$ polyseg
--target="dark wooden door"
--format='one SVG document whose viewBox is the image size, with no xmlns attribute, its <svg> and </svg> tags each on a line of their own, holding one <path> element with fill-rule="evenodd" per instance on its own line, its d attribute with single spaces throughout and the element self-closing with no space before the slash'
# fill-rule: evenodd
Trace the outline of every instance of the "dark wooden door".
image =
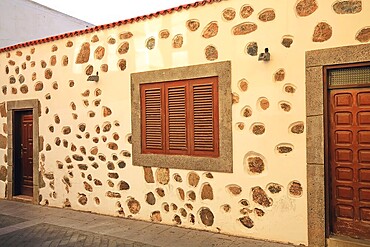
<svg viewBox="0 0 370 247">
<path fill-rule="evenodd" d="M 330 175 L 330 212 L 331 230 L 334 234 L 350 236 L 355 238 L 370 239 L 370 89 L 357 88 L 355 89 L 336 89 L 330 91 L 329 151 Z"/>
<path fill-rule="evenodd" d="M 15 134 L 15 146 L 16 144 L 15 153 L 15 159 L 17 160 L 16 164 L 15 173 L 15 194 L 18 194 L 32 196 L 33 192 L 33 120 L 32 111 L 25 111 L 23 112 L 16 112 L 17 116 L 15 118 L 17 122 L 15 125 L 16 129 Z"/>
</svg>

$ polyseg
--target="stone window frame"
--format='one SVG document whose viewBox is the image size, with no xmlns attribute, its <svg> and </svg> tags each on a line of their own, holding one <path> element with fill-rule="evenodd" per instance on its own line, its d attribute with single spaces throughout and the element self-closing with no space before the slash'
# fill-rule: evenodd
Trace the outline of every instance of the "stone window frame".
<svg viewBox="0 0 370 247">
<path fill-rule="evenodd" d="M 183 169 L 192 170 L 199 170 L 219 172 L 232 173 L 233 169 L 232 134 L 232 104 L 231 81 L 231 61 L 223 61 L 214 63 L 195 65 L 150 71 L 140 72 L 131 74 L 131 104 L 132 138 L 132 161 L 134 166 L 141 166 L 145 167 L 149 166 L 158 167 Z M 218 76 L 219 118 L 219 144 L 220 154 L 218 158 L 177 155 L 153 154 L 145 154 L 141 153 L 141 126 L 137 123 L 141 123 L 140 86 L 140 84 L 148 83 L 152 83 L 201 78 L 213 77 Z"/>
<path fill-rule="evenodd" d="M 325 180 L 328 164 L 328 157 L 326 157 L 326 148 L 328 141 L 325 130 L 326 126 L 327 113 L 326 104 L 328 86 L 326 85 L 324 80 L 325 66 L 351 64 L 366 62 L 370 62 L 370 44 L 355 45 L 308 51 L 306 53 L 306 118 L 307 134 L 306 139 L 307 151 L 307 183 L 308 199 L 307 203 L 308 211 L 308 240 L 309 246 L 326 246 L 326 238 L 328 237 L 328 243 L 337 244 L 339 240 L 333 236 L 329 236 L 327 221 L 329 222 L 327 211 L 328 201 L 326 189 L 327 185 Z"/>
<path fill-rule="evenodd" d="M 13 200 L 14 174 L 14 159 L 13 155 L 14 146 L 13 133 L 15 112 L 17 111 L 32 110 L 33 118 L 33 193 L 32 204 L 39 204 L 39 152 L 41 149 L 39 139 L 39 116 L 41 116 L 40 102 L 36 99 L 27 100 L 7 101 L 7 115 L 8 137 L 8 147 L 7 151 L 8 161 L 8 178 L 7 195 L 7 199 Z"/>
</svg>

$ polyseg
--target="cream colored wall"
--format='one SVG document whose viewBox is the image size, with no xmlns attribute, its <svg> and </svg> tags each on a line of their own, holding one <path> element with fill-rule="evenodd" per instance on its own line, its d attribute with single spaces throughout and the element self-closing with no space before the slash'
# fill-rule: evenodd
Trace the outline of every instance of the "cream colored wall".
<svg viewBox="0 0 370 247">
<path fill-rule="evenodd" d="M 0 91 L 1 101 L 39 98 L 41 104 L 40 133 L 44 139 L 43 149 L 40 153 L 40 167 L 46 186 L 40 189 L 42 198 L 40 203 L 58 207 L 70 206 L 74 209 L 139 219 L 160 221 L 165 224 L 179 224 L 183 227 L 202 229 L 247 237 L 307 245 L 306 136 L 299 124 L 305 123 L 305 51 L 330 47 L 359 44 L 355 38 L 358 31 L 369 25 L 370 3 L 362 0 L 362 12 L 355 14 L 336 14 L 331 7 L 334 1 L 320 0 L 316 11 L 309 16 L 301 17 L 296 14 L 295 4 L 290 1 L 243 1 L 233 0 L 190 9 L 131 24 L 17 50 L 0 54 L 0 87 L 7 86 L 7 95 Z M 211 172 L 213 179 L 207 171 L 192 171 L 172 169 L 148 168 L 144 174 L 143 168 L 132 166 L 131 159 L 124 150 L 131 152 L 131 145 L 127 139 L 131 132 L 130 105 L 130 73 L 208 63 L 204 49 L 209 45 L 216 46 L 218 53 L 217 61 L 230 60 L 232 65 L 232 86 L 235 102 L 232 107 L 233 115 L 233 138 L 234 172 L 230 174 Z M 334 34 L 329 40 L 322 42 L 312 42 L 315 25 L 323 21 L 331 25 Z M 248 42 L 258 42 L 258 54 L 266 47 L 270 48 L 271 62 L 257 61 L 257 56 L 250 56 L 244 51 Z M 252 22 L 258 25 L 257 30 L 245 35 L 233 35 L 232 28 L 241 22 Z M 9 84 L 9 76 L 16 75 L 15 66 L 20 66 L 20 72 L 26 79 L 23 84 L 28 85 L 28 92 L 24 94 L 20 92 L 21 83 Z M 88 63 L 75 64 L 81 45 L 86 42 L 90 43 L 91 52 Z M 264 169 L 260 174 L 249 171 L 248 158 L 259 157 L 264 161 Z M 202 32 L 209 22 L 217 22 L 218 32 L 213 38 L 202 38 Z M 268 23 L 258 20 L 258 13 L 267 8 L 275 10 L 276 18 Z M 93 75 L 98 70 L 100 78 L 98 83 L 86 81 L 85 69 L 89 65 L 94 66 Z M 202 186 L 208 183 L 213 189 L 213 199 L 201 200 Z M 238 14 L 245 3 L 251 5 L 255 11 L 245 20 Z M 222 19 L 222 11 L 227 8 L 233 8 L 236 12 L 235 19 L 228 21 Z M 183 35 L 184 42 L 181 48 L 172 48 L 172 38 L 178 34 Z M 45 79 L 40 60 L 45 60 L 53 74 L 51 79 Z M 197 19 L 201 25 L 197 31 L 190 31 L 185 24 L 191 19 Z M 254 134 L 250 127 L 257 123 L 262 123 L 266 131 L 261 135 Z M 130 44 L 127 54 L 118 55 L 117 50 L 119 45 L 126 41 Z M 94 58 L 94 51 L 99 46 L 105 47 L 105 56 L 100 60 Z M 293 43 L 289 49 L 280 43 L 285 34 L 293 37 Z M 113 125 L 108 132 L 96 132 L 95 128 L 98 124 L 101 128 L 106 121 Z M 275 81 L 275 73 L 280 69 L 285 69 L 285 78 L 281 81 Z M 94 147 L 98 147 L 98 153 L 105 155 L 107 160 L 103 161 L 89 151 Z M 127 68 L 122 72 L 117 65 L 118 60 L 124 58 L 127 62 Z M 155 37 L 155 47 L 150 50 L 146 47 L 146 39 Z M 229 190 L 230 185 L 241 186 L 242 192 L 235 195 Z M 125 181 L 130 186 L 129 190 L 118 190 L 119 181 Z M 248 88 L 245 92 L 238 86 L 242 78 L 248 82 Z M 170 36 L 166 39 L 159 38 L 159 31 L 168 29 Z M 120 34 L 131 31 L 134 36 L 126 40 L 120 39 Z M 292 148 L 291 152 L 279 154 L 277 146 Z M 6 181 L 0 181 L 0 196 L 4 198 Z M 281 186 L 281 192 L 272 193 L 271 182 Z M 291 107 L 289 112 L 282 110 L 280 102 L 288 102 Z M 37 81 L 42 81 L 44 86 L 41 91 L 35 91 L 34 87 Z M 193 181 L 197 174 L 200 180 L 196 187 L 189 184 L 188 178 Z M 268 108 L 263 110 L 260 103 L 261 98 L 268 99 Z M 104 117 L 102 106 L 110 107 L 112 114 Z M 109 141 L 118 144 L 118 151 L 107 148 Z M 151 191 L 156 200 L 152 206 L 146 201 L 154 202 L 145 195 Z M 49 60 L 52 55 L 57 55 L 57 64 L 52 67 Z M 195 192 L 197 200 L 191 201 L 186 194 L 191 191 Z M 62 134 L 63 125 L 71 127 L 71 134 Z M 251 108 L 251 117 L 243 117 L 245 107 Z M 292 133 L 291 125 L 298 122 L 298 134 Z M 68 56 L 69 62 L 68 66 L 62 66 L 62 56 Z M 294 93 L 285 92 L 286 84 L 295 87 Z M 102 72 L 99 67 L 103 64 L 108 64 L 109 72 Z M 84 161 L 73 160 L 72 154 L 82 155 Z M 162 188 L 166 195 L 161 197 L 156 192 L 156 188 Z M 115 170 L 107 170 L 109 160 L 115 164 Z M 185 192 L 185 200 L 178 195 L 178 187 Z M 201 216 L 214 217 L 214 221 L 202 221 Z M 81 123 L 86 124 L 86 130 L 82 133 L 78 127 Z M 118 179 L 108 178 L 109 172 L 118 174 Z M 120 198 L 113 198 L 107 191 L 117 192 Z M 62 181 L 67 176 L 71 182 L 71 188 Z M 77 164 L 87 164 L 87 170 L 80 170 Z M 68 155 L 72 160 L 73 169 L 65 160 Z M 117 166 L 121 160 L 127 164 L 123 169 Z M 82 145 L 88 151 L 85 156 L 79 149 Z M 90 42 L 95 34 L 99 37 L 99 42 Z M 61 120 L 58 125 L 53 118 L 56 113 Z M 183 181 L 178 183 L 174 177 L 178 173 Z M 189 221 L 190 213 L 196 218 L 194 224 Z M 6 169 L 6 161 L 1 158 L 0 165 Z M 95 178 L 102 182 L 102 186 L 94 185 Z M 96 113 L 95 117 L 88 117 L 88 110 Z M 0 149 L 0 158 L 6 154 L 6 149 Z M 107 42 L 111 37 L 117 41 L 114 45 Z M 101 98 L 101 105 L 95 106 L 93 102 Z M 54 143 L 57 137 L 61 139 L 60 147 Z M 93 94 L 98 88 L 102 93 L 98 97 Z M 71 101 L 76 104 L 76 111 L 70 108 Z M 7 121 L 3 116 L 0 120 L 1 127 Z M 73 47 L 65 47 L 68 41 L 73 41 Z M 11 94 L 11 87 L 17 88 L 17 94 Z M 244 198 L 249 202 L 247 206 L 240 204 Z M 58 51 L 52 52 L 52 45 L 58 46 Z M 99 137 L 99 143 L 93 143 L 93 137 Z M 27 69 L 21 69 L 22 62 L 26 62 Z M 53 89 L 53 82 L 58 82 L 58 89 Z M 114 132 L 120 136 L 118 140 L 113 139 Z M 84 106 L 83 100 L 88 100 L 90 106 Z M 66 149 L 63 145 L 63 140 L 69 141 Z M 69 80 L 74 80 L 74 87 L 69 86 Z M 92 166 L 95 161 L 100 166 L 96 169 Z M 113 181 L 114 187 L 110 188 L 108 180 Z M 50 124 L 55 128 L 52 134 L 49 129 Z M 9 74 L 4 73 L 7 65 L 10 70 Z M 73 119 L 72 113 L 78 114 L 78 119 Z M 150 170 L 155 180 L 150 182 Z M 72 143 L 78 148 L 71 152 Z M 14 66 L 9 64 L 10 59 L 16 62 Z M 89 96 L 82 95 L 86 90 L 90 92 Z M 107 141 L 103 143 L 102 136 L 107 136 Z M 257 185 L 264 190 L 253 190 Z M 30 61 L 26 61 L 26 55 L 31 55 Z M 244 129 L 239 129 L 240 123 L 244 123 Z M 6 136 L 6 132 L 0 130 L 1 136 Z M 163 206 L 169 204 L 169 213 Z M 15 54 L 19 51 L 23 52 L 20 57 Z M 32 80 L 34 71 L 38 78 Z M 45 94 L 50 94 L 51 99 L 46 99 Z M 89 161 L 88 156 L 94 157 L 94 161 Z M 35 61 L 35 67 L 31 67 L 31 61 Z M 75 134 L 79 134 L 83 137 L 79 140 Z M 95 198 L 99 198 L 100 204 L 96 203 Z M 151 215 L 157 210 L 160 214 Z M 87 131 L 91 136 L 85 138 Z M 58 162 L 64 166 L 58 168 Z M 175 211 L 172 204 L 178 206 Z M 51 150 L 46 150 L 49 143 Z M 225 210 L 229 204 L 230 211 Z M 115 161 L 112 155 L 118 156 Z M 187 215 L 183 218 L 184 209 Z M 36 51 L 31 54 L 32 47 Z M 240 218 L 247 226 L 242 224 Z"/>
</svg>

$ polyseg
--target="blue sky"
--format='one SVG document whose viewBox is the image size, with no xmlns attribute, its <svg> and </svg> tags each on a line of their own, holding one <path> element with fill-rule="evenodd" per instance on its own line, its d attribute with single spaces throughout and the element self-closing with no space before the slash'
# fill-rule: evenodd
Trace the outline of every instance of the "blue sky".
<svg viewBox="0 0 370 247">
<path fill-rule="evenodd" d="M 184 4 L 196 2 L 198 0 L 125 0 L 31 0 L 33 1 L 80 19 L 96 25 L 105 24 L 138 16 L 155 12 Z"/>
</svg>

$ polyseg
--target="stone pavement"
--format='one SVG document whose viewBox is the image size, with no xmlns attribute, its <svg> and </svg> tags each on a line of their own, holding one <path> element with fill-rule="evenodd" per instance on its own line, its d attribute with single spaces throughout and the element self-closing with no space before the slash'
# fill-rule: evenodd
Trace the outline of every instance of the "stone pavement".
<svg viewBox="0 0 370 247">
<path fill-rule="evenodd" d="M 292 247 L 289 245 L 253 240 L 244 238 L 209 232 L 189 229 L 174 226 L 108 216 L 76 211 L 68 209 L 62 209 L 35 205 L 19 202 L 4 200 L 0 200 L 0 246 L 33 246 L 37 247 L 52 246 L 104 246 L 111 247 L 115 246 L 134 247 L 148 247 L 157 246 L 180 247 L 222 247 L 226 246 L 241 247 Z"/>
</svg>

